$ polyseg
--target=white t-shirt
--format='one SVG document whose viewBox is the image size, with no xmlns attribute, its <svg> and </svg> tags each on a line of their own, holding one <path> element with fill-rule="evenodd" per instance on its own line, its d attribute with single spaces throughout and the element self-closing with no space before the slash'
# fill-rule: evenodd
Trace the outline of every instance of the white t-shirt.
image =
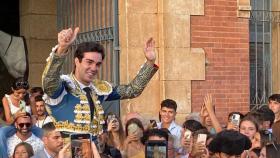
<svg viewBox="0 0 280 158">
<path fill-rule="evenodd" d="M 43 143 L 40 138 L 39 138 L 32 134 L 27 140 L 23 141 L 15 134 L 14 135 L 10 137 L 7 140 L 8 154 L 9 158 L 10 156 L 11 158 L 14 152 L 15 146 L 20 143 L 23 142 L 29 143 L 32 147 L 34 152 L 34 154 L 38 151 L 43 149 L 44 147 Z"/>
<path fill-rule="evenodd" d="M 21 105 L 23 107 L 25 111 L 31 114 L 31 110 L 30 106 L 26 106 L 24 101 L 23 100 L 19 101 L 21 102 L 19 107 L 16 106 L 12 103 L 10 95 L 5 94 L 5 96 L 8 101 L 9 106 L 11 114 L 14 115 L 17 111 L 21 109 Z"/>
<path fill-rule="evenodd" d="M 50 116 L 46 116 L 45 119 L 41 120 L 37 120 L 36 124 L 35 125 L 40 128 L 42 128 L 42 126 L 50 122 L 53 122 Z"/>
</svg>

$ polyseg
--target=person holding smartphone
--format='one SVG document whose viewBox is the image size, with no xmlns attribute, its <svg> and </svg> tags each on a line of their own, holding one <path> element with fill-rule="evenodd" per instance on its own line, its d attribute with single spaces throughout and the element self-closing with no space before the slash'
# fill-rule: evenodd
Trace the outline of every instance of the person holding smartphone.
<svg viewBox="0 0 280 158">
<path fill-rule="evenodd" d="M 125 139 L 125 135 L 122 123 L 120 119 L 116 115 L 111 113 L 107 115 L 107 120 L 106 118 L 107 126 L 108 138 L 107 143 L 108 145 L 117 148 L 119 150 L 123 150 L 124 141 Z"/>
<path fill-rule="evenodd" d="M 141 141 L 141 137 L 143 136 L 144 128 L 142 123 L 139 119 L 135 118 L 131 118 L 133 119 L 128 120 L 125 126 L 126 139 L 125 140 L 124 145 L 124 149 L 122 152 L 122 156 L 125 158 L 131 158 L 144 157 L 145 155 L 144 150 L 144 146 Z"/>
</svg>

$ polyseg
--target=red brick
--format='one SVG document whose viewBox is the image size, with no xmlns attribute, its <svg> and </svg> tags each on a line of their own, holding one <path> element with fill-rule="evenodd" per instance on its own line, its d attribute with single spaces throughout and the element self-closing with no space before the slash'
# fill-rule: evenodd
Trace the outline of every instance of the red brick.
<svg viewBox="0 0 280 158">
<path fill-rule="evenodd" d="M 242 19 L 237 17 L 237 0 L 204 0 L 205 10 L 205 16 L 191 16 L 191 47 L 196 48 L 204 48 L 206 55 L 206 57 L 209 62 L 206 68 L 205 81 L 192 81 L 192 111 L 199 111 L 205 94 L 211 92 L 216 106 L 217 116 L 224 124 L 226 122 L 228 113 L 235 111 L 239 111 L 245 114 L 249 109 L 249 91 L 250 93 L 249 84 L 249 24 L 248 19 Z"/>
</svg>

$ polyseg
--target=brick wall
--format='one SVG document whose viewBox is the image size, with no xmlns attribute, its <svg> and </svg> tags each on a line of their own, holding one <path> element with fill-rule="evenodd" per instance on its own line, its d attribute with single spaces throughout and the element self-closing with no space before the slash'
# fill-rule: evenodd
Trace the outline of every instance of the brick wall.
<svg viewBox="0 0 280 158">
<path fill-rule="evenodd" d="M 206 53 L 206 60 L 207 64 L 206 69 L 206 81 L 192 81 L 192 111 L 199 111 L 202 104 L 204 95 L 207 93 L 213 94 L 214 102 L 216 106 L 216 111 L 219 121 L 220 119 L 223 124 L 227 118 L 228 113 L 234 111 L 239 111 L 244 113 L 249 110 L 249 26 L 248 19 L 237 18 L 237 0 L 205 0 L 205 16 L 191 16 L 191 48 L 203 48 Z"/>
</svg>

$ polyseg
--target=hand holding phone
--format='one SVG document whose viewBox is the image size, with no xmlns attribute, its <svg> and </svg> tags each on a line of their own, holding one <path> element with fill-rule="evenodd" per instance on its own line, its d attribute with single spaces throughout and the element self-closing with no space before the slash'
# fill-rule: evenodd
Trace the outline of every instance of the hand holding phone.
<svg viewBox="0 0 280 158">
<path fill-rule="evenodd" d="M 205 134 L 198 134 L 197 143 L 199 143 L 199 142 L 203 144 L 204 145 L 206 145 L 207 135 Z"/>
<path fill-rule="evenodd" d="M 91 142 L 92 138 L 91 134 L 71 134 L 70 136 L 71 144 L 71 148 L 72 158 L 92 158 L 92 153 Z"/>
<path fill-rule="evenodd" d="M 231 118 L 231 121 L 234 125 L 239 126 L 240 120 L 240 115 L 238 114 L 233 114 Z"/>
<path fill-rule="evenodd" d="M 184 133 L 184 137 L 187 141 L 188 140 L 191 138 L 192 132 L 190 130 L 186 129 L 186 131 Z"/>
</svg>

